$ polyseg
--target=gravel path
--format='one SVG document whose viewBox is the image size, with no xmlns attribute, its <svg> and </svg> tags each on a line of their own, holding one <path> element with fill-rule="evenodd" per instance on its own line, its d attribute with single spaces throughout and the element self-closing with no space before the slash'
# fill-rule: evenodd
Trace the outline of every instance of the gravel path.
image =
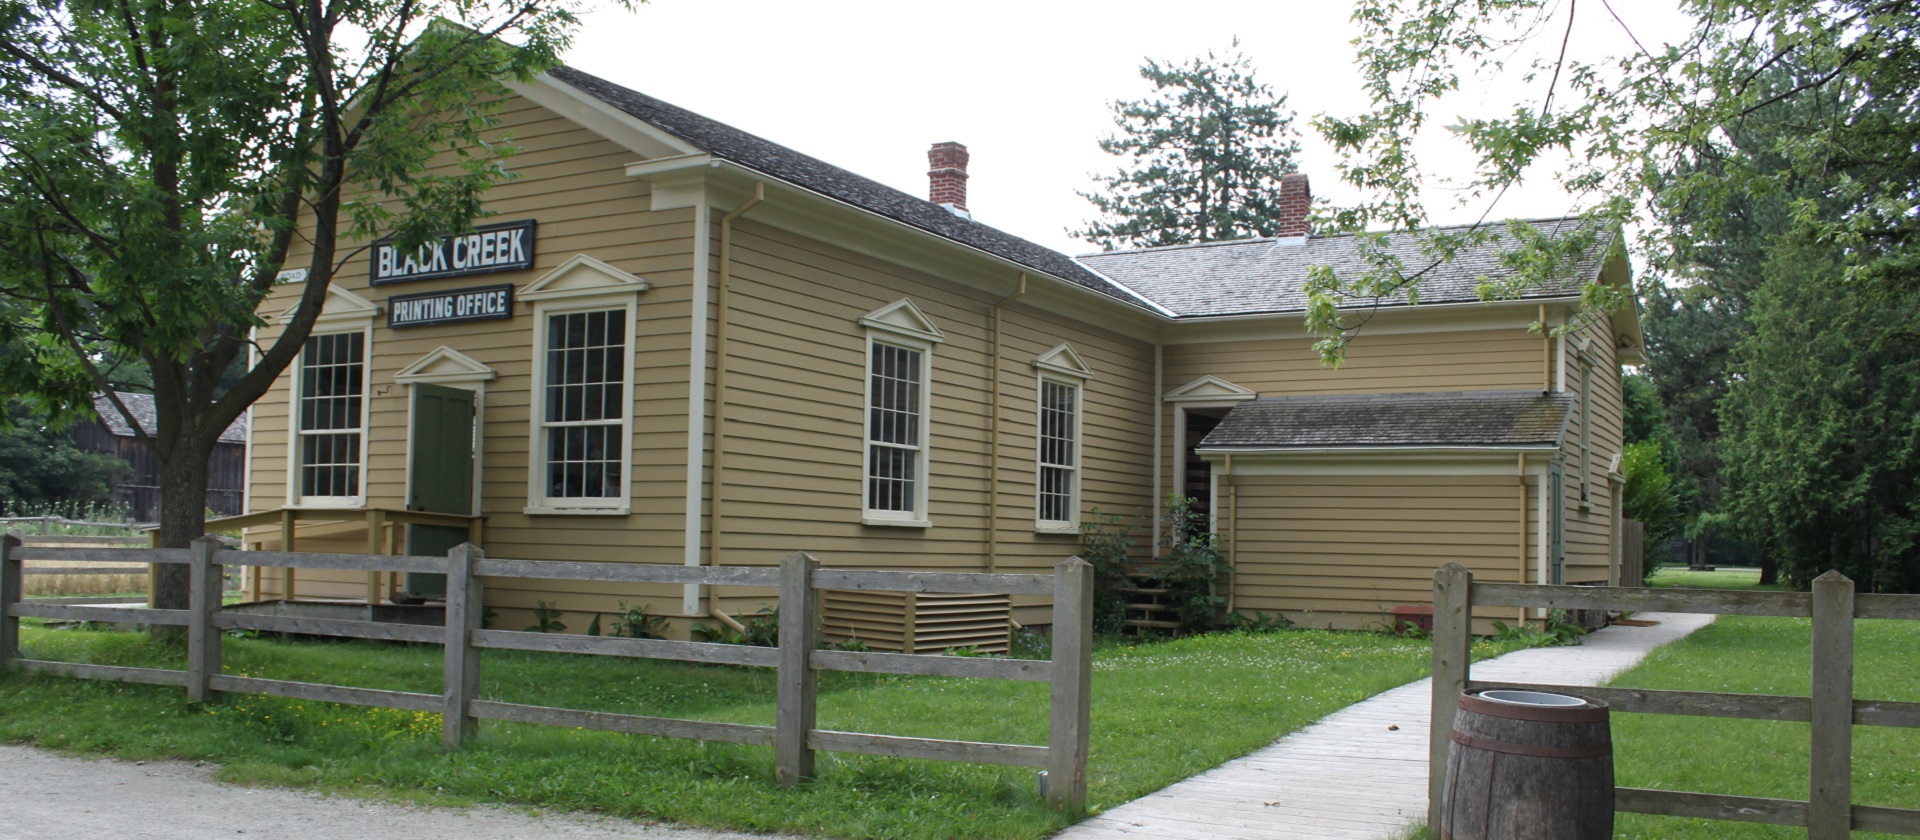
<svg viewBox="0 0 1920 840">
<path fill-rule="evenodd" d="M 539 815 L 492 807 L 456 808 L 425 807 L 319 795 L 287 789 L 238 787 L 212 781 L 213 765 L 184 762 L 130 762 L 68 758 L 28 747 L 0 745 L 0 837 L 97 837 L 124 840 L 204 840 L 208 838 L 405 838 L 409 840 L 560 840 L 618 838 L 654 840 L 775 840 L 766 835 L 751 835 L 568 814 Z"/>
</svg>

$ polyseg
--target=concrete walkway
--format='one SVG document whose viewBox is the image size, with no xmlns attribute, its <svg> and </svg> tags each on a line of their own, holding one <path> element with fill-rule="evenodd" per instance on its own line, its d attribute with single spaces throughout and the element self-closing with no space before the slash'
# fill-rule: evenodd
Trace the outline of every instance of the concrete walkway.
<svg viewBox="0 0 1920 840">
<path fill-rule="evenodd" d="M 1055 840 L 1101 840 L 1150 837 L 1174 840 L 1216 840 L 1294 838 L 1383 840 L 1399 837 L 1408 825 L 1425 819 L 1431 687 L 1427 679 L 1388 691 L 1345 709 L 1253 753 L 1113 809 L 1057 834 Z M 1632 667 L 1655 648 L 1688 635 L 1714 620 L 1711 615 L 1635 614 L 1635 618 L 1660 622 L 1652 627 L 1610 627 L 1590 635 L 1582 646 L 1528 649 L 1473 665 L 1472 674 L 1479 680 L 1574 685 L 1597 685 Z"/>
</svg>

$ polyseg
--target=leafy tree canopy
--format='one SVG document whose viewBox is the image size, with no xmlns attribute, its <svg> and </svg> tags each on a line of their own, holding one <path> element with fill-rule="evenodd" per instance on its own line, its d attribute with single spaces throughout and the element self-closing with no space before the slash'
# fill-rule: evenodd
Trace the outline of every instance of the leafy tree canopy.
<svg viewBox="0 0 1920 840">
<path fill-rule="evenodd" d="M 1855 173 L 1834 186 L 1824 205 L 1793 204 L 1793 225 L 1810 237 L 1844 247 L 1850 275 L 1892 275 L 1913 264 L 1920 157 L 1913 154 L 1919 104 L 1909 93 L 1920 83 L 1920 55 L 1911 0 L 1786 1 L 1689 0 L 1681 6 L 1698 24 L 1679 44 L 1636 41 L 1637 49 L 1593 64 L 1568 59 L 1568 45 L 1587 27 L 1619 25 L 1609 9 L 1543 0 L 1441 0 L 1419 3 L 1361 0 L 1353 14 L 1363 31 L 1356 44 L 1371 108 L 1355 117 L 1323 116 L 1314 123 L 1341 154 L 1341 175 L 1372 198 L 1333 214 L 1340 227 L 1357 231 L 1375 227 L 1422 231 L 1425 254 L 1415 266 L 1375 253 L 1367 269 L 1343 275 L 1321 270 L 1311 279 L 1308 325 L 1326 337 L 1319 345 L 1325 358 L 1337 361 L 1350 328 L 1337 309 L 1343 301 L 1403 293 L 1416 285 L 1425 266 L 1489 241 L 1488 227 L 1444 234 L 1429 231 L 1414 140 L 1426 126 L 1438 98 L 1460 89 L 1465 70 L 1506 71 L 1502 62 L 1522 40 L 1543 36 L 1551 52 L 1526 72 L 1539 94 L 1501 114 L 1463 117 L 1447 128 L 1479 155 L 1479 165 L 1464 184 L 1469 195 L 1491 203 L 1549 159 L 1568 161 L 1557 175 L 1597 231 L 1637 225 L 1639 250 L 1660 271 L 1683 271 L 1690 238 L 1676 235 L 1671 216 L 1681 209 L 1731 208 L 1744 196 L 1781 193 L 1803 174 L 1842 167 Z M 1487 297 L 1510 296 L 1553 279 L 1588 242 L 1522 236 L 1505 259 L 1512 279 L 1481 288 Z M 1727 155 L 1730 134 L 1756 114 L 1788 100 L 1800 104 L 1808 119 L 1766 156 Z M 1626 293 L 1593 286 L 1586 291 L 1587 317 L 1626 303 Z M 1708 213 L 1696 218 L 1709 232 L 1715 223 Z M 1686 165 L 1714 159 L 1719 166 Z M 1779 67 L 1799 70 L 1782 78 Z"/>
<path fill-rule="evenodd" d="M 50 424 L 46 416 L 25 400 L 11 398 L 5 402 L 6 420 L 0 423 L 0 513 L 47 510 L 56 507 L 67 510 L 81 510 L 112 503 L 114 481 L 128 469 L 124 462 L 111 456 L 79 449 L 66 431 Z"/>
<path fill-rule="evenodd" d="M 0 391 L 31 397 L 55 416 L 90 411 L 90 392 L 112 393 L 113 360 L 141 360 L 150 371 L 158 422 L 146 442 L 158 462 L 163 498 L 202 498 L 208 455 L 219 435 L 299 354 L 337 268 L 357 252 L 340 245 L 392 234 L 406 247 L 444 230 L 465 228 L 479 212 L 482 192 L 506 175 L 502 161 L 513 149 L 486 135 L 503 80 L 528 79 L 551 64 L 578 22 L 576 0 L 336 0 L 324 3 L 236 0 L 166 3 L 149 0 L 0 0 L 0 268 Z M 254 349 L 250 337 L 261 301 L 283 277 L 300 289 L 297 313 L 276 341 Z M 161 544 L 183 546 L 204 527 L 201 504 L 165 504 Z M 169 568 L 156 584 L 163 606 L 184 594 L 184 574 Z M 224 389 L 221 375 L 252 350 L 253 363 Z M 450 151 L 462 165 L 430 171 L 431 159 Z M 308 259 L 288 264 L 297 239 Z"/>
<path fill-rule="evenodd" d="M 1221 57 L 1212 52 L 1179 65 L 1147 60 L 1139 72 L 1154 85 L 1155 94 L 1141 100 L 1112 103 L 1118 132 L 1099 141 L 1102 149 L 1125 160 L 1115 173 L 1097 177 L 1104 189 L 1083 194 L 1103 215 L 1071 234 L 1107 249 L 1172 245 L 1279 234 L 1279 178 L 1297 170 L 1293 157 L 1299 150 L 1293 112 L 1286 107 L 1286 96 L 1257 81 L 1250 61 L 1241 52 Z"/>
</svg>

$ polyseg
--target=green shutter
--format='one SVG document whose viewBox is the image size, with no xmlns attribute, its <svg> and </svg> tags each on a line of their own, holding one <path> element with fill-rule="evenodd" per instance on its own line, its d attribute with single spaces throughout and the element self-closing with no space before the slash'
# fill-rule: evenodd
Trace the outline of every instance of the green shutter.
<svg viewBox="0 0 1920 840">
<path fill-rule="evenodd" d="M 1565 543 L 1564 536 L 1565 481 L 1563 464 L 1556 462 L 1549 465 L 1548 482 L 1548 496 L 1550 577 L 1549 582 L 1553 584 L 1564 584 Z"/>
</svg>

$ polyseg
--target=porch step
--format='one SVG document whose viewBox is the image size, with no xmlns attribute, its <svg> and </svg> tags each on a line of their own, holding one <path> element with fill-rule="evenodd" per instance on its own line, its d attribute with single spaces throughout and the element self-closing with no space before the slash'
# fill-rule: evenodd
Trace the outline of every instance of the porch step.
<svg viewBox="0 0 1920 840">
<path fill-rule="evenodd" d="M 1130 627 L 1161 629 L 1177 629 L 1181 626 L 1179 622 L 1173 621 L 1142 619 L 1129 619 L 1123 624 Z"/>
</svg>

